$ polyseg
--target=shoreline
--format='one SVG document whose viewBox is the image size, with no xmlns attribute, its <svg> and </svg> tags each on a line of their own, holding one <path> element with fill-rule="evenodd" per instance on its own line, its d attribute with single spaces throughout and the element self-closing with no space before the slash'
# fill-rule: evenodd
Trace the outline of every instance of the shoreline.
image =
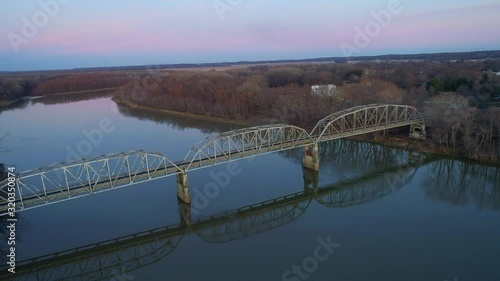
<svg viewBox="0 0 500 281">
<path fill-rule="evenodd" d="M 360 135 L 356 136 L 345 138 L 354 141 L 368 142 L 374 144 L 382 145 L 395 148 L 406 149 L 411 149 L 432 155 L 453 159 L 467 161 L 472 161 L 487 165 L 492 165 L 500 168 L 500 163 L 492 161 L 474 159 L 468 157 L 464 157 L 464 152 L 455 150 L 434 144 L 429 141 L 429 139 L 423 140 L 412 139 L 407 136 L 401 136 L 397 137 L 393 136 L 380 136 L 370 137 L 373 135 Z M 112 99 L 116 104 L 136 109 L 167 114 L 170 115 L 201 120 L 208 120 L 228 124 L 232 124 L 251 127 L 251 126 L 266 125 L 268 124 L 265 119 L 233 119 L 182 112 L 139 105 L 128 101 L 124 101 L 113 97 Z"/>
<path fill-rule="evenodd" d="M 110 91 L 118 90 L 120 88 L 118 87 L 113 87 L 111 88 L 106 88 L 91 90 L 80 91 L 68 92 L 62 92 L 58 93 L 48 94 L 38 96 L 28 95 L 30 96 L 25 96 L 11 100 L 1 100 L 0 103 L 0 108 L 6 108 L 14 104 L 24 100 L 30 100 L 48 97 L 55 96 L 61 96 L 77 94 L 96 93 Z"/>
<path fill-rule="evenodd" d="M 203 115 L 186 112 L 182 112 L 152 107 L 147 106 L 139 105 L 135 103 L 114 98 L 113 96 L 112 100 L 118 105 L 125 106 L 134 109 L 138 109 L 153 112 L 161 113 L 173 116 L 189 118 L 199 120 L 207 120 L 227 124 L 231 124 L 243 126 L 255 126 L 264 124 L 263 121 L 256 120 L 242 119 L 232 119 L 221 117 L 207 115 Z"/>
<path fill-rule="evenodd" d="M 105 88 L 90 90 L 79 91 L 67 92 L 63 92 L 48 94 L 46 94 L 38 96 L 28 96 L 24 98 L 37 98 L 55 96 L 60 96 L 76 94 L 94 93 L 103 92 L 117 90 L 121 87 L 113 87 L 111 88 Z"/>
<path fill-rule="evenodd" d="M 0 101 L 0 108 L 6 108 L 14 104 L 23 100 L 25 98 L 17 98 L 19 99 L 11 100 Z"/>
</svg>

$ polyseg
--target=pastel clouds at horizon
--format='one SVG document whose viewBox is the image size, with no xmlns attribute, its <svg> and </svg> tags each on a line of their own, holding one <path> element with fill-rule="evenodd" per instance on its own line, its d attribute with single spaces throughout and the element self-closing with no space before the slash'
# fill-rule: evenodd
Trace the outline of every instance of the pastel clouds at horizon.
<svg viewBox="0 0 500 281">
<path fill-rule="evenodd" d="M 393 0 L 372 0 L 332 1 L 322 0 L 300 1 L 287 1 L 241 0 L 239 4 L 224 13 L 221 21 L 212 0 L 162 0 L 138 1 L 126 0 L 118 2 L 89 0 L 85 1 L 66 0 L 67 4 L 61 5 L 57 14 L 26 44 L 20 44 L 18 53 L 14 52 L 7 35 L 11 33 L 22 34 L 23 17 L 30 19 L 38 11 L 42 10 L 38 1 L 2 1 L 0 13 L 0 70 L 50 69 L 99 66 L 209 62 L 342 56 L 341 43 L 353 44 L 356 27 L 363 29 L 369 22 L 374 20 L 372 13 L 385 9 Z M 354 55 L 373 55 L 377 54 L 488 50 L 500 48 L 499 24 L 500 4 L 499 0 L 457 1 L 400 0 L 401 13 L 393 15 L 390 24 L 371 40 L 370 44 Z M 45 3 L 58 0 L 39 0 Z"/>
</svg>

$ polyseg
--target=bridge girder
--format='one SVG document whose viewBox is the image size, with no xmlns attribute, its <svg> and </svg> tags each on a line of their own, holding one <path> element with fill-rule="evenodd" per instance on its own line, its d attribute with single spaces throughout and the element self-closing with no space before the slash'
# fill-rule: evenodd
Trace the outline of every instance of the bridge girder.
<svg viewBox="0 0 500 281">
<path fill-rule="evenodd" d="M 192 170 L 202 168 L 209 165 L 216 165 L 222 163 L 260 155 L 277 151 L 281 151 L 298 147 L 315 142 L 304 129 L 295 126 L 283 124 L 275 124 L 241 129 L 210 136 L 194 146 L 185 157 L 185 161 L 190 161 L 186 170 Z"/>
<path fill-rule="evenodd" d="M 374 104 L 370 105 L 359 106 L 334 113 L 324 118 L 318 122 L 309 135 L 316 140 L 316 143 L 329 140 L 342 138 L 377 131 L 419 123 L 423 123 L 424 120 L 416 108 L 405 105 L 381 105 Z"/>
</svg>

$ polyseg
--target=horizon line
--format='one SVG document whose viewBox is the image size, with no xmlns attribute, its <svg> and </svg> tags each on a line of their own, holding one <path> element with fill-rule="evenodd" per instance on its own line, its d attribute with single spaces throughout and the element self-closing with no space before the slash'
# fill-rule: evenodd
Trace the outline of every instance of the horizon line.
<svg viewBox="0 0 500 281">
<path fill-rule="evenodd" d="M 138 68 L 152 66 L 180 66 L 187 65 L 180 68 L 187 68 L 190 66 L 196 66 L 214 64 L 224 65 L 229 64 L 246 64 L 244 63 L 253 64 L 268 63 L 291 62 L 289 63 L 298 62 L 305 62 L 313 60 L 322 61 L 343 59 L 346 63 L 353 59 L 355 60 L 359 60 L 363 58 L 371 58 L 391 56 L 407 56 L 430 55 L 458 54 L 477 53 L 485 52 L 483 53 L 500 52 L 500 49 L 495 49 L 491 50 L 460 51 L 440 52 L 432 52 L 410 53 L 391 53 L 371 55 L 344 57 L 340 56 L 299 58 L 289 59 L 251 60 L 229 61 L 210 62 L 188 63 L 170 63 L 148 64 L 126 65 L 104 66 L 78 67 L 71 68 L 49 69 L 18 70 L 16 71 L 0 70 L 0 73 L 9 73 L 13 74 L 18 73 L 41 72 L 62 71 L 77 71 L 101 69 L 122 68 Z M 496 59 L 500 58 L 500 57 L 490 59 Z M 489 58 L 483 58 L 484 60 Z"/>
</svg>

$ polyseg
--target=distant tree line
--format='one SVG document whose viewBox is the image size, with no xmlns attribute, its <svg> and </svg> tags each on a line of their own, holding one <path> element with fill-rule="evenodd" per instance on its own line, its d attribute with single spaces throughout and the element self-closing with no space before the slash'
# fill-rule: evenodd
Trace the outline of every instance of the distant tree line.
<svg viewBox="0 0 500 281">
<path fill-rule="evenodd" d="M 33 91 L 33 95 L 45 95 L 57 93 L 84 91 L 101 89 L 106 88 L 115 88 L 123 85 L 130 80 L 130 76 L 125 73 L 101 72 L 102 73 L 92 73 L 74 74 L 66 76 L 58 77 L 39 83 Z"/>
<path fill-rule="evenodd" d="M 51 74 L 43 73 L 25 74 L 4 74 L 0 76 L 0 101 L 12 101 L 24 97 L 32 95 L 46 95 L 59 93 L 94 90 L 106 88 L 114 88 L 119 87 L 127 83 L 131 78 L 126 72 L 107 72 L 85 73 L 63 73 Z"/>
<path fill-rule="evenodd" d="M 36 86 L 37 80 L 33 78 L 26 78 L 0 77 L 0 101 L 5 100 L 15 100 L 22 97 L 27 96 L 31 94 L 34 87 Z"/>
</svg>

